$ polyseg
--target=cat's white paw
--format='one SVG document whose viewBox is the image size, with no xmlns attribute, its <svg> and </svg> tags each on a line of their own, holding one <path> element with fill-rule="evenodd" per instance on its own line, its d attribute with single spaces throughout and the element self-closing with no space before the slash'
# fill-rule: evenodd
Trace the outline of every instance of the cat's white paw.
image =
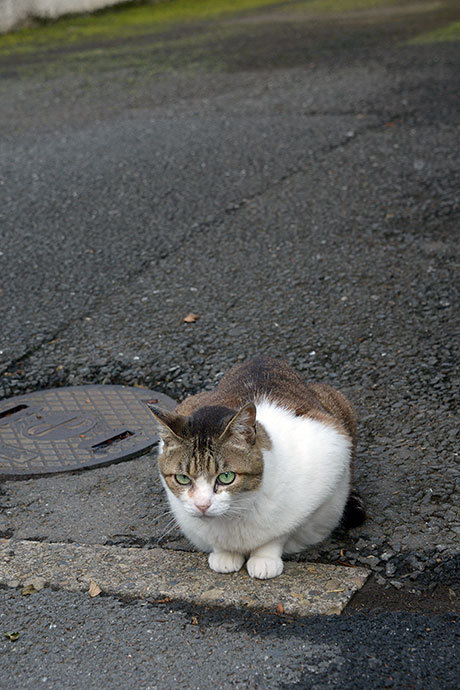
<svg viewBox="0 0 460 690">
<path fill-rule="evenodd" d="M 249 575 L 254 578 L 263 579 L 267 579 L 275 577 L 279 575 L 283 572 L 283 562 L 281 558 L 277 557 L 273 557 L 251 556 L 246 564 L 246 567 Z"/>
<path fill-rule="evenodd" d="M 213 552 L 209 554 L 208 561 L 210 568 L 216 572 L 223 573 L 235 572 L 240 570 L 245 560 L 241 554 L 236 552 Z"/>
</svg>

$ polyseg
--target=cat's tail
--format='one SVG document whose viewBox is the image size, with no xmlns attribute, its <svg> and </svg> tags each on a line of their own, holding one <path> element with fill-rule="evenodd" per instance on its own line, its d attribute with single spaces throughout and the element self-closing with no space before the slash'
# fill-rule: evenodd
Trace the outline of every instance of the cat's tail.
<svg viewBox="0 0 460 690">
<path fill-rule="evenodd" d="M 366 518 L 364 503 L 357 491 L 352 489 L 349 495 L 341 520 L 341 526 L 345 529 L 353 528 L 362 525 Z"/>
</svg>

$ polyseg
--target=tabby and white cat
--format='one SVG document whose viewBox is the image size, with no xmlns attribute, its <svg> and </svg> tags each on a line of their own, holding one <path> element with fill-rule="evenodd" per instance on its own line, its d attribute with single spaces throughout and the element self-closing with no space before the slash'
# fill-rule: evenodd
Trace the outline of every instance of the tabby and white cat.
<svg viewBox="0 0 460 690">
<path fill-rule="evenodd" d="M 265 356 L 234 367 L 223 377 L 215 390 L 188 397 L 172 413 L 148 405 L 160 424 L 161 443 L 158 461 L 162 480 L 173 512 L 182 531 L 197 548 L 209 553 L 209 565 L 213 570 L 223 573 L 238 571 L 244 563 L 250 576 L 265 579 L 280 575 L 283 570 L 282 554 L 297 552 L 326 538 L 340 523 L 345 527 L 357 526 L 363 522 L 365 515 L 361 499 L 352 489 L 352 469 L 356 424 L 354 412 L 349 402 L 341 393 L 321 384 L 306 385 L 298 374 L 285 364 Z"/>
</svg>

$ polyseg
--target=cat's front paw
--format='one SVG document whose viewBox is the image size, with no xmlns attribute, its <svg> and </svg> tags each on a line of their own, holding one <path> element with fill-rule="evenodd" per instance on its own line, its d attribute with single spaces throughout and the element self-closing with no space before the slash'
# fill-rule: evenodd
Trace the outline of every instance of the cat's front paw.
<svg viewBox="0 0 460 690">
<path fill-rule="evenodd" d="M 243 564 L 245 559 L 240 553 L 234 552 L 213 552 L 209 554 L 208 561 L 210 568 L 215 571 L 221 573 L 227 573 L 239 571 Z"/>
<path fill-rule="evenodd" d="M 254 578 L 263 579 L 269 579 L 280 575 L 283 571 L 283 563 L 282 559 L 278 557 L 251 556 L 247 562 L 246 567 L 249 575 Z"/>
</svg>

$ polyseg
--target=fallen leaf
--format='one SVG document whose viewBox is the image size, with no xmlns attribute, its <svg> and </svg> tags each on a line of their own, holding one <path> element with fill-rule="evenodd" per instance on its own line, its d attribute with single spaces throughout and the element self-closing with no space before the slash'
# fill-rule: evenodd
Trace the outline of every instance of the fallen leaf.
<svg viewBox="0 0 460 690">
<path fill-rule="evenodd" d="M 191 312 L 183 319 L 184 322 L 189 323 L 193 323 L 200 317 L 196 314 Z"/>
<path fill-rule="evenodd" d="M 282 604 L 280 603 L 278 603 L 276 609 L 277 614 L 282 615 L 284 612 L 284 608 Z"/>
<path fill-rule="evenodd" d="M 196 616 L 192 616 L 191 623 L 193 625 L 198 625 L 199 623 L 198 618 Z"/>
<path fill-rule="evenodd" d="M 94 597 L 98 596 L 101 592 L 102 591 L 98 584 L 93 580 L 90 577 L 90 582 L 89 591 L 90 597 Z"/>
<path fill-rule="evenodd" d="M 38 591 L 34 586 L 33 584 L 29 584 L 29 585 L 24 586 L 21 591 L 21 595 L 26 596 L 36 593 Z"/>
<path fill-rule="evenodd" d="M 4 632 L 4 636 L 5 638 L 10 640 L 11 641 L 15 641 L 19 638 L 20 634 L 19 632 L 14 632 L 12 633 L 8 632 Z"/>
</svg>

